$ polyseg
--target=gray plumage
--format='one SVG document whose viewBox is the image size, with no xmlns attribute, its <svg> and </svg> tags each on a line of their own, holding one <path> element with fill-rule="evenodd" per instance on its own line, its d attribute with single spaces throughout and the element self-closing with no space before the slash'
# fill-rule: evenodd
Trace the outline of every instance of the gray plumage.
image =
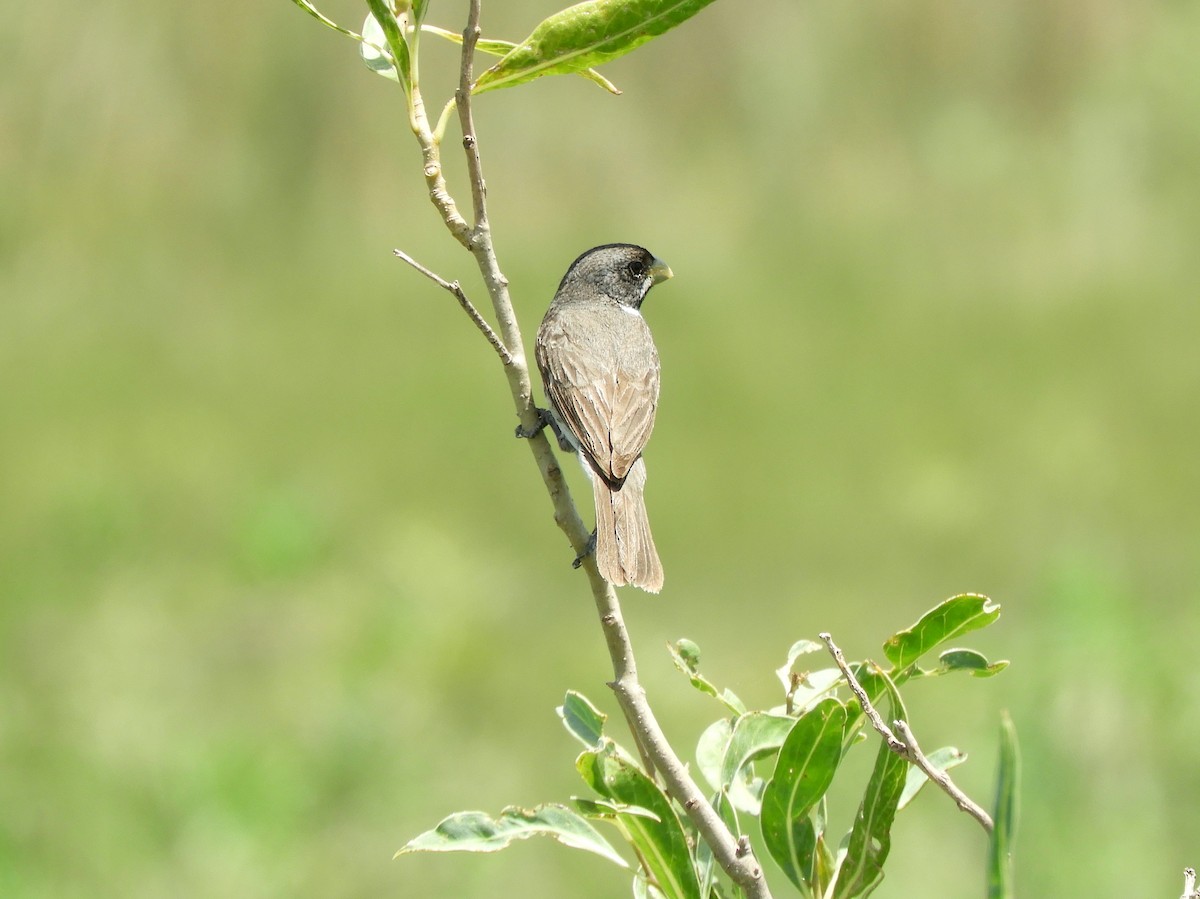
<svg viewBox="0 0 1200 899">
<path fill-rule="evenodd" d="M 535 356 L 560 432 L 575 445 L 592 478 L 596 512 L 596 561 L 601 575 L 616 587 L 628 584 L 656 593 L 663 585 L 663 571 L 650 531 L 643 496 L 647 468 L 641 456 L 653 429 L 660 385 L 659 355 L 639 307 L 652 285 L 672 276 L 669 268 L 643 248 L 625 243 L 597 247 L 578 257 L 564 276 L 536 335 Z"/>
</svg>

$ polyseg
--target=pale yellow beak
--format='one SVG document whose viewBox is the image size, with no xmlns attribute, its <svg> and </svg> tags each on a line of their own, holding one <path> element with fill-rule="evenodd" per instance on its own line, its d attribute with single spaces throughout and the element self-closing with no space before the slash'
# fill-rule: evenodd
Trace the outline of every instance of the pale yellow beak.
<svg viewBox="0 0 1200 899">
<path fill-rule="evenodd" d="M 673 277 L 673 273 L 669 266 L 659 258 L 655 257 L 652 262 L 649 271 L 653 284 L 658 284 Z"/>
</svg>

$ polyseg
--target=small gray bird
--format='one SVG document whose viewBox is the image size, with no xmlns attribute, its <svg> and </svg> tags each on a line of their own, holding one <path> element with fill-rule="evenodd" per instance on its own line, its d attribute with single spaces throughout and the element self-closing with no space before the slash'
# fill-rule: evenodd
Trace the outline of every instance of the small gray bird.
<svg viewBox="0 0 1200 899">
<path fill-rule="evenodd" d="M 663 570 L 650 531 L 643 495 L 647 471 L 642 454 L 653 429 L 660 385 L 659 355 L 640 308 L 651 286 L 673 276 L 668 266 L 642 247 L 625 243 L 593 247 L 574 261 L 563 278 L 539 328 L 536 339 L 535 356 L 550 404 L 556 431 L 579 453 L 592 480 L 596 509 L 595 556 L 600 574 L 616 587 L 629 584 L 657 594 L 663 585 Z"/>
</svg>

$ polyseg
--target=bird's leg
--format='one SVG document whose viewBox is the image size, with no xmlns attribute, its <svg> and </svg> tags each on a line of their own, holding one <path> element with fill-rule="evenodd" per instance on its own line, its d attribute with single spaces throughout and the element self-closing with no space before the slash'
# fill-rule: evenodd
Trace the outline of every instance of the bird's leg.
<svg viewBox="0 0 1200 899">
<path fill-rule="evenodd" d="M 572 563 L 572 567 L 576 569 L 580 567 L 584 560 L 595 552 L 597 538 L 594 530 L 590 536 L 583 550 L 575 559 Z"/>
<path fill-rule="evenodd" d="M 553 426 L 553 417 L 549 410 L 534 406 L 537 416 L 537 423 L 531 428 L 526 428 L 522 425 L 518 425 L 515 430 L 515 437 L 523 439 L 531 439 L 541 432 L 549 425 Z"/>
<path fill-rule="evenodd" d="M 519 424 L 515 430 L 515 436 L 519 438 L 530 439 L 536 436 L 548 426 L 553 430 L 560 448 L 563 452 L 575 452 L 574 444 L 563 435 L 557 420 L 549 409 L 535 407 L 539 419 L 536 425 L 528 429 Z"/>
</svg>

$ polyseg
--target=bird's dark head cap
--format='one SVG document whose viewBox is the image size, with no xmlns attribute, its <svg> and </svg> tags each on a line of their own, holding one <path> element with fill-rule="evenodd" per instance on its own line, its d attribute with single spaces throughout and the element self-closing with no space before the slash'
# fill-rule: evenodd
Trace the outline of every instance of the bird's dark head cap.
<svg viewBox="0 0 1200 899">
<path fill-rule="evenodd" d="M 653 285 L 672 277 L 671 268 L 649 251 L 638 245 L 617 243 L 598 246 L 584 252 L 571 265 L 559 285 L 559 293 L 570 283 L 585 284 L 622 304 L 638 308 Z"/>
</svg>

